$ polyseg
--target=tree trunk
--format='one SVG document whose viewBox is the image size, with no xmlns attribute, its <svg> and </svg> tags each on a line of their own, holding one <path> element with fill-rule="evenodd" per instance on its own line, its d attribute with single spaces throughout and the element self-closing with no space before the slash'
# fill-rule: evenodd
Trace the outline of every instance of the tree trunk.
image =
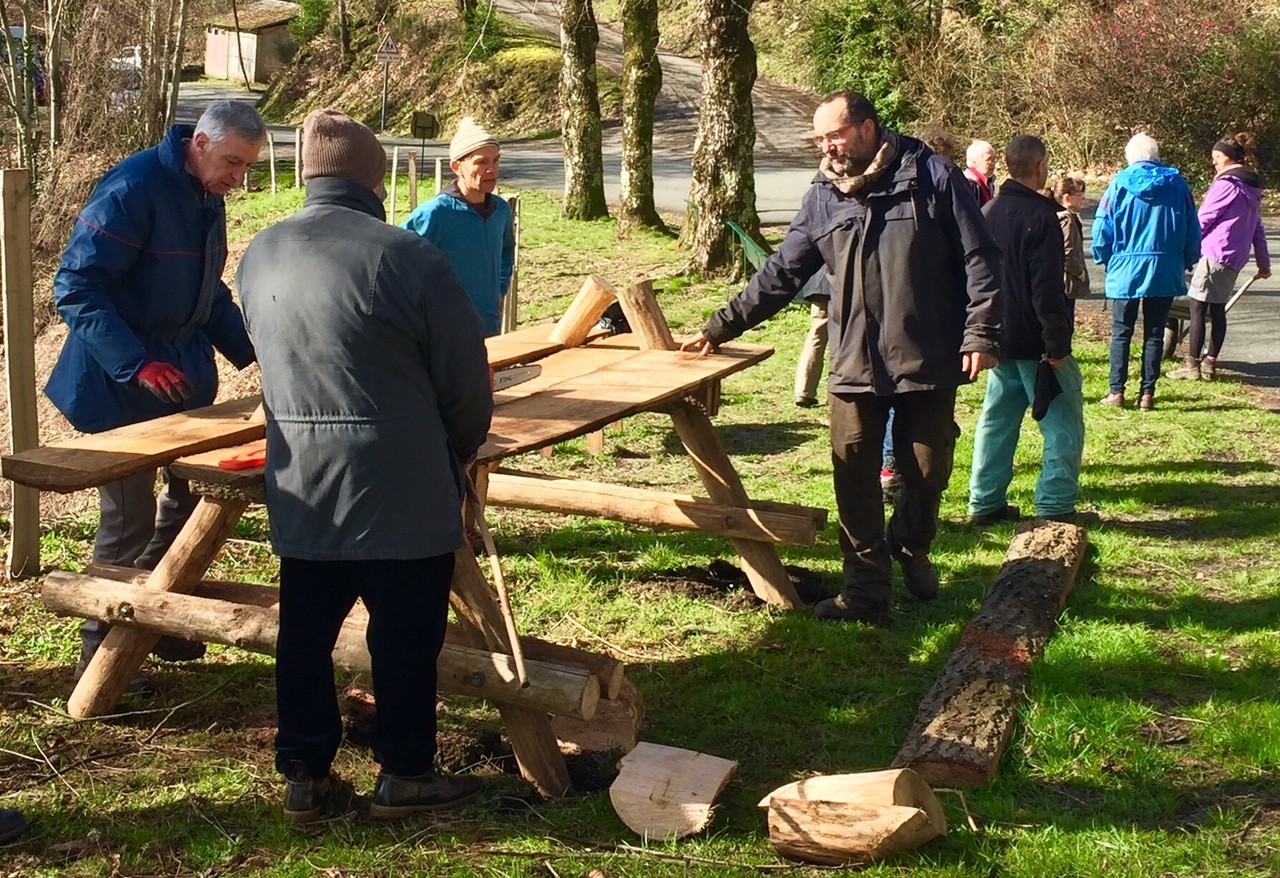
<svg viewBox="0 0 1280 878">
<path fill-rule="evenodd" d="M 239 60 L 239 64 L 246 90 L 252 90 L 252 86 L 248 76 L 243 56 L 243 48 L 238 10 L 237 0 L 231 0 L 231 6 L 236 33 L 237 55 Z"/>
<path fill-rule="evenodd" d="M 29 37 L 25 37 L 21 47 L 16 47 L 11 37 L 13 26 L 4 4 L 0 4 L 0 23 L 7 40 L 7 63 L 3 64 L 4 99 L 13 115 L 18 153 L 18 167 L 33 168 L 34 141 L 32 115 L 28 110 L 27 98 L 29 74 L 26 61 L 28 54 L 27 48 Z M 24 22 L 26 19 L 26 8 L 20 7 Z"/>
<path fill-rule="evenodd" d="M 563 213 L 567 218 L 587 220 L 608 216 L 604 193 L 601 120 L 597 81 L 596 52 L 599 36 L 591 0 L 564 0 L 561 6 L 561 43 L 563 58 L 560 86 L 560 96 L 565 173 Z"/>
<path fill-rule="evenodd" d="M 349 19 L 346 0 L 337 0 L 338 31 L 341 55 L 344 67 L 350 62 L 352 54 Z"/>
<path fill-rule="evenodd" d="M 657 0 L 624 0 L 622 8 L 623 26 L 622 113 L 622 148 L 619 232 L 635 226 L 665 227 L 655 208 L 653 189 L 653 137 L 655 100 L 662 83 L 662 71 L 657 52 L 659 36 Z"/>
<path fill-rule="evenodd" d="M 701 55 L 703 78 L 698 131 L 695 141 L 690 196 L 693 224 L 687 222 L 684 237 L 691 245 L 691 267 L 706 273 L 732 266 L 726 220 L 732 220 L 754 235 L 759 234 L 759 221 L 755 206 L 753 146 L 756 137 L 751 92 L 756 76 L 756 54 L 747 29 L 752 0 L 698 0 L 698 30 L 702 34 Z M 691 241 L 688 230 L 693 228 Z"/>
<path fill-rule="evenodd" d="M 478 0 L 455 0 L 460 20 L 464 22 L 468 21 L 470 16 L 475 12 L 478 7 Z"/>
<path fill-rule="evenodd" d="M 185 48 L 185 31 L 187 16 L 188 0 L 178 0 L 178 4 L 176 16 L 176 32 L 174 40 L 174 48 L 169 67 L 169 85 L 168 96 L 165 112 L 165 125 L 166 129 L 176 121 L 176 114 L 178 103 L 182 70 L 182 61 Z"/>
</svg>

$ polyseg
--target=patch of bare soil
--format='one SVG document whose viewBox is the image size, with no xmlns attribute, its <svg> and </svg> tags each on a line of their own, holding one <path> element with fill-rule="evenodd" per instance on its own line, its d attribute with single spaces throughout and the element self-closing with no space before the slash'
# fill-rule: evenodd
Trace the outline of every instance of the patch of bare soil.
<svg viewBox="0 0 1280 878">
<path fill-rule="evenodd" d="M 636 585 L 640 593 L 679 594 L 694 599 L 705 600 L 728 609 L 748 609 L 764 603 L 751 591 L 746 575 L 740 568 L 721 559 L 715 559 L 705 567 L 691 565 L 657 573 L 657 577 Z M 788 564 L 785 569 L 793 586 L 804 603 L 811 604 L 831 595 L 831 590 L 819 575 L 808 569 Z"/>
</svg>

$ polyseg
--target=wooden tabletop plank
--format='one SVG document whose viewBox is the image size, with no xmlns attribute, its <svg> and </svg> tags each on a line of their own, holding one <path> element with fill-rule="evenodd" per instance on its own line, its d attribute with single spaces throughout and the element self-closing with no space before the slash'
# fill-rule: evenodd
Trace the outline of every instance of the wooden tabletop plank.
<svg viewBox="0 0 1280 878">
<path fill-rule="evenodd" d="M 515 364 L 532 362 L 564 349 L 564 345 L 558 342 L 550 341 L 548 337 L 555 327 L 556 323 L 547 323 L 524 328 L 486 339 L 487 356 L 491 368 L 499 369 Z M 607 330 L 601 329 L 592 333 L 592 336 L 605 334 Z"/>
<path fill-rule="evenodd" d="M 222 403 L 41 447 L 0 459 L 0 474 L 17 483 L 47 491 L 68 492 L 93 487 L 139 472 L 167 464 L 181 456 L 264 437 L 265 425 L 249 423 L 248 418 L 259 403 L 257 396 Z"/>
</svg>

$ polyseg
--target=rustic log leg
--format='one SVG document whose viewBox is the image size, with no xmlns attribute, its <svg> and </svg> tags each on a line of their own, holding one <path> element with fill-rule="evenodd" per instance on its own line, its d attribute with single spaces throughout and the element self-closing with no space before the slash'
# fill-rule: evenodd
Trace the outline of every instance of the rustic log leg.
<svg viewBox="0 0 1280 878">
<path fill-rule="evenodd" d="M 572 794 L 572 786 L 564 760 L 551 726 L 549 715 L 543 712 L 499 702 L 497 706 L 522 774 L 543 797 L 554 798 Z M 490 650 L 510 654 L 503 621 L 492 590 L 486 581 L 471 549 L 465 546 L 455 553 L 455 567 L 451 600 L 462 627 L 471 627 L 481 632 Z"/>
<path fill-rule="evenodd" d="M 729 457 L 724 451 L 708 415 L 691 403 L 681 402 L 670 409 L 677 433 L 694 463 L 698 474 L 713 502 L 750 507 L 750 501 Z M 768 603 L 790 609 L 799 608 L 802 604 L 772 544 L 737 538 L 730 541 L 738 553 L 755 594 Z M 643 281 L 617 293 L 618 301 L 643 349 L 674 350 L 677 345 L 654 294 L 651 282 Z"/>
<path fill-rule="evenodd" d="M 202 578 L 248 504 L 248 500 L 204 496 L 174 542 L 147 580 L 148 587 L 175 592 L 189 592 Z M 105 714 L 114 708 L 131 679 L 156 643 L 159 636 L 116 627 L 109 632 L 91 660 L 68 700 L 67 710 L 70 715 L 81 718 Z"/>
</svg>

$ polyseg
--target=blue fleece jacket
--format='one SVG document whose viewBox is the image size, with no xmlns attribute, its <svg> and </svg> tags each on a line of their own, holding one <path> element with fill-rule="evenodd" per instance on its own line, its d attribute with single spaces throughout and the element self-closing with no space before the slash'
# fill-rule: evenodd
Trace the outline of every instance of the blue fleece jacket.
<svg viewBox="0 0 1280 878">
<path fill-rule="evenodd" d="M 1128 166 L 1116 175 L 1103 194 L 1095 215 L 1092 231 L 1092 257 L 1105 268 L 1105 297 L 1115 299 L 1179 296 L 1187 293 L 1185 274 L 1200 258 L 1201 232 L 1191 191 L 1178 170 L 1156 161 L 1139 161 Z"/>
<path fill-rule="evenodd" d="M 511 210 L 506 201 L 497 195 L 490 194 L 480 209 L 467 203 L 454 182 L 435 197 L 418 206 L 401 226 L 422 236 L 442 251 L 480 317 L 486 337 L 500 333 L 502 301 L 507 292 L 513 270 L 515 245 Z"/>
<path fill-rule="evenodd" d="M 241 315 L 221 277 L 227 255 L 224 198 L 207 193 L 199 181 L 185 170 L 185 141 L 194 135 L 193 125 L 173 126 L 159 145 L 132 155 L 106 173 L 78 215 L 53 283 L 57 311 L 71 329 L 44 391 L 77 430 L 93 433 L 213 403 L 218 388 L 213 346 L 241 369 L 253 361 L 254 353 Z M 193 387 L 192 397 L 180 405 L 164 402 L 132 381 L 140 368 L 151 359 L 166 362 L 185 372 Z"/>
</svg>

